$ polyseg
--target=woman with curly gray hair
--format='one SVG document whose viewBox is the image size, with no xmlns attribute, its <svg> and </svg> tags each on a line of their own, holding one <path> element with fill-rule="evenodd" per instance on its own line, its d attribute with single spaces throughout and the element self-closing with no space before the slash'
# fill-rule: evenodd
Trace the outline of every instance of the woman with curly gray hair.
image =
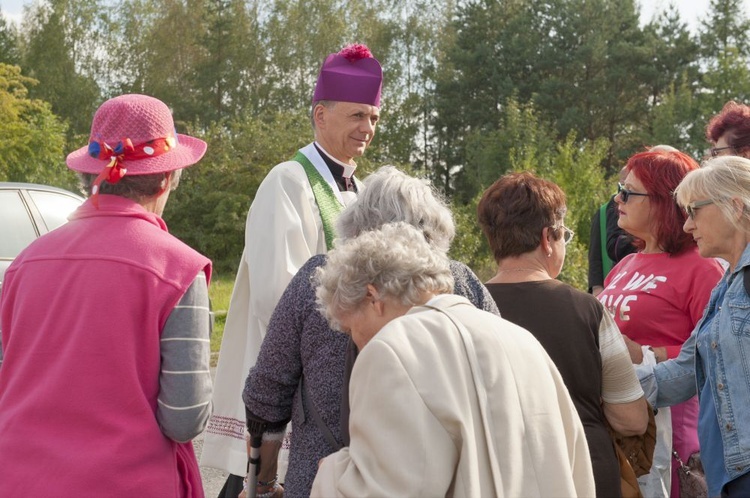
<svg viewBox="0 0 750 498">
<path fill-rule="evenodd" d="M 293 428 L 284 492 L 287 497 L 308 496 L 317 468 L 317 461 L 348 443 L 348 380 L 357 350 L 356 346 L 347 336 L 332 329 L 316 305 L 315 287 L 311 280 L 317 268 L 325 265 L 326 255 L 318 255 L 310 259 L 299 271 L 289 284 L 271 318 L 256 365 L 250 370 L 243 395 L 249 420 L 261 420 L 269 423 L 264 436 L 260 481 L 271 484 L 261 488 L 261 492 L 278 492 L 281 488 L 275 480 L 275 458 L 286 423 L 291 419 Z M 379 169 L 364 180 L 365 187 L 354 203 L 339 216 L 337 244 L 388 223 L 401 221 L 417 229 L 436 251 L 444 256 L 455 232 L 450 210 L 425 181 L 411 177 L 389 165 Z M 497 314 L 497 307 L 486 289 L 469 268 L 460 263 L 446 259 L 453 282 L 448 290 L 465 297 L 477 307 Z"/>
<path fill-rule="evenodd" d="M 447 293 L 453 286 L 449 263 L 444 254 L 433 249 L 418 230 L 401 222 L 363 233 L 330 251 L 326 265 L 318 270 L 318 303 L 336 326 L 352 336 L 360 351 L 351 379 L 350 445 L 323 459 L 311 492 L 318 496 L 595 496 L 591 464 L 581 421 L 558 372 L 540 344 L 527 331 L 495 315 L 477 309 L 465 298 Z"/>
</svg>

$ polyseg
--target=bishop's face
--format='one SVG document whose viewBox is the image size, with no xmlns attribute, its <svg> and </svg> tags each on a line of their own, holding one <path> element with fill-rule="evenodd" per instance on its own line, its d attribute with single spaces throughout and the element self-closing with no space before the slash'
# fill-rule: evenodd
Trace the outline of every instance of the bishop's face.
<svg viewBox="0 0 750 498">
<path fill-rule="evenodd" d="M 354 164 L 354 158 L 362 156 L 373 138 L 380 115 L 379 109 L 373 105 L 345 102 L 338 102 L 328 106 L 319 105 L 315 107 L 314 112 L 316 131 L 316 139 L 325 150 L 335 158 L 347 164 Z"/>
</svg>

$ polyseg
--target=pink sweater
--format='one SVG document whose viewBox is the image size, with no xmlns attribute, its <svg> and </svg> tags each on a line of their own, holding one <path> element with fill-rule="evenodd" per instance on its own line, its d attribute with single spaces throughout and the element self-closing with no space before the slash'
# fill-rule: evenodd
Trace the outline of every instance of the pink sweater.
<svg viewBox="0 0 750 498">
<path fill-rule="evenodd" d="M 179 444 L 163 436 L 155 416 L 159 385 L 161 332 L 169 313 L 201 270 L 210 278 L 210 261 L 171 235 L 162 219 L 123 197 L 101 195 L 98 211 L 88 201 L 72 215 L 71 222 L 32 243 L 14 262 L 4 277 L 0 310 L 4 359 L 0 373 L 0 496 L 43 495 L 63 496 L 158 497 L 203 496 L 198 469 L 191 443 Z"/>
</svg>

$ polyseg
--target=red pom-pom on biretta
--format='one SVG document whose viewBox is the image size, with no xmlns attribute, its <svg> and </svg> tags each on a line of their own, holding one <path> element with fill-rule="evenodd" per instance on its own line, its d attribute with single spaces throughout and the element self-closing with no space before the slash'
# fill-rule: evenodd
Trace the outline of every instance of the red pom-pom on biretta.
<svg viewBox="0 0 750 498">
<path fill-rule="evenodd" d="M 345 47 L 337 54 L 344 57 L 351 62 L 354 62 L 358 60 L 368 58 L 372 58 L 373 56 L 369 49 L 366 45 L 362 44 L 353 44 Z"/>
</svg>

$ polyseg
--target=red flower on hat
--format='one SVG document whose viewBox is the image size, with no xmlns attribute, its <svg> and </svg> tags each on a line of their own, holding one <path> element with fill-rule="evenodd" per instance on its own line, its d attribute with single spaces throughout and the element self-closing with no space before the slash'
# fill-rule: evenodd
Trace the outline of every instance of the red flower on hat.
<svg viewBox="0 0 750 498">
<path fill-rule="evenodd" d="M 369 49 L 366 45 L 362 44 L 353 44 L 345 47 L 337 54 L 344 57 L 351 62 L 354 62 L 358 60 L 368 58 L 372 58 L 373 56 Z"/>
</svg>

